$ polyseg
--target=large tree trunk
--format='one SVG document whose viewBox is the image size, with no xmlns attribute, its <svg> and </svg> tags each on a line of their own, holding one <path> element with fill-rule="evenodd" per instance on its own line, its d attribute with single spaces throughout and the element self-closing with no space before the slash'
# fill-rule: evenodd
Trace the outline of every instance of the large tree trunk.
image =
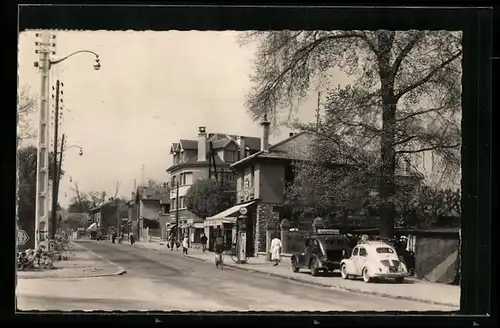
<svg viewBox="0 0 500 328">
<path fill-rule="evenodd" d="M 390 54 L 394 35 L 390 33 L 381 33 L 378 39 L 379 51 L 378 55 L 379 59 L 379 72 L 381 83 L 382 113 L 381 150 L 381 161 L 379 185 L 380 205 L 379 211 L 380 219 L 380 233 L 382 237 L 392 237 L 394 230 L 395 215 L 394 206 L 395 182 L 394 177 L 396 160 L 394 148 L 396 119 L 396 107 L 397 101 L 394 95 L 394 76 L 390 62 Z"/>
</svg>

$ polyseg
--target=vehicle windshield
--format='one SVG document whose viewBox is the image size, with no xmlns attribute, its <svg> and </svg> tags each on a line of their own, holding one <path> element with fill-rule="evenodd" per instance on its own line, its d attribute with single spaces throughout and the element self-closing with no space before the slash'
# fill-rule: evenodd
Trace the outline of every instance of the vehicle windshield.
<svg viewBox="0 0 500 328">
<path fill-rule="evenodd" d="M 380 248 L 376 248 L 376 252 L 380 254 L 393 254 L 394 252 L 394 250 L 392 248 L 388 247 L 378 247 Z"/>
</svg>

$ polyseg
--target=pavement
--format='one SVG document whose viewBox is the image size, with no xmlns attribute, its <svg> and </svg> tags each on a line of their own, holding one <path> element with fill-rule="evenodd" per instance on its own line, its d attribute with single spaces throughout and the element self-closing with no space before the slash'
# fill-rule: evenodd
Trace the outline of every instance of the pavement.
<svg viewBox="0 0 500 328">
<path fill-rule="evenodd" d="M 114 244 L 104 241 L 93 241 L 84 243 L 85 247 L 128 271 L 125 275 L 85 279 L 41 279 L 33 280 L 23 279 L 18 282 L 17 305 L 20 310 L 102 310 L 107 311 L 120 310 L 203 311 L 448 311 L 456 311 L 454 307 L 354 293 L 334 288 L 319 287 L 277 277 L 254 273 L 228 266 L 219 271 L 214 264 L 199 258 L 195 261 L 194 255 L 183 256 L 180 251 L 170 251 L 164 246 L 157 244 L 157 250 L 142 243 L 132 246 L 128 244 Z"/>
<path fill-rule="evenodd" d="M 335 288 L 347 291 L 396 299 L 401 299 L 439 305 L 449 306 L 458 310 L 460 307 L 460 286 L 432 283 L 411 278 L 407 278 L 404 283 L 396 283 L 393 281 L 383 281 L 366 284 L 361 279 L 357 280 L 345 280 L 340 277 L 340 272 L 329 273 L 322 276 L 312 277 L 309 269 L 302 269 L 297 273 L 292 273 L 291 263 L 290 258 L 283 258 L 279 266 L 273 266 L 271 262 L 266 261 L 265 256 L 261 256 L 249 258 L 246 264 L 239 264 L 235 263 L 231 256 L 224 255 L 224 265 L 234 268 L 267 275 L 273 276 L 322 287 Z M 214 259 L 214 254 L 208 251 L 204 253 L 197 249 L 189 249 L 189 257 L 209 263 L 213 263 Z M 167 246 L 156 242 L 141 242 L 136 245 L 139 247 L 157 250 L 164 250 L 168 251 Z M 174 250 L 173 252 L 181 252 L 179 248 L 179 251 Z"/>
<path fill-rule="evenodd" d="M 54 262 L 54 269 L 53 269 L 18 271 L 17 275 L 19 279 L 43 279 L 52 278 L 56 279 L 77 278 L 89 278 L 124 274 L 125 270 L 121 267 L 116 265 L 112 262 L 105 259 L 83 246 L 83 244 L 70 243 L 70 250 L 67 252 L 69 256 L 68 260 Z"/>
</svg>

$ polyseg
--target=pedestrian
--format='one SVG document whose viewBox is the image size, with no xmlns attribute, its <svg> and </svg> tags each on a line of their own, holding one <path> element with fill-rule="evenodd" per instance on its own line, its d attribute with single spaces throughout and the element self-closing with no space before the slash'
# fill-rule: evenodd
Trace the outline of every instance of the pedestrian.
<svg viewBox="0 0 500 328">
<path fill-rule="evenodd" d="M 186 254 L 187 256 L 188 253 L 189 239 L 187 235 L 185 235 L 182 242 L 182 248 L 183 254 Z"/>
<path fill-rule="evenodd" d="M 129 235 L 129 240 L 131 245 L 134 245 L 135 243 L 135 237 L 133 232 L 131 231 Z"/>
<path fill-rule="evenodd" d="M 117 233 L 113 228 L 112 233 L 112 243 L 115 243 L 117 237 Z"/>
<path fill-rule="evenodd" d="M 271 256 L 271 261 L 275 262 L 274 263 L 273 266 L 277 266 L 278 265 L 280 261 L 280 257 L 282 246 L 281 240 L 275 235 L 271 242 L 270 248 Z"/>
<path fill-rule="evenodd" d="M 219 231 L 214 234 L 216 238 L 215 239 L 215 263 L 217 268 L 222 269 L 223 265 L 223 259 L 224 243 L 224 239 L 221 232 Z"/>
<path fill-rule="evenodd" d="M 208 239 L 206 235 L 203 233 L 200 239 L 200 241 L 202 245 L 202 251 L 204 252 L 206 251 L 207 243 Z"/>
</svg>

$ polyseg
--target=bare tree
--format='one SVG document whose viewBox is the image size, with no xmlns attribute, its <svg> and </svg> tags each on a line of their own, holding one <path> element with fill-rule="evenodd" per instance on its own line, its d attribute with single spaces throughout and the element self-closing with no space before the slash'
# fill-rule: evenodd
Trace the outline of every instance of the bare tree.
<svg viewBox="0 0 500 328">
<path fill-rule="evenodd" d="M 17 105 L 18 121 L 18 139 L 21 140 L 31 139 L 36 137 L 36 131 L 33 130 L 29 123 L 29 116 L 32 115 L 37 107 L 37 102 L 36 98 L 31 95 L 29 87 L 25 86 L 19 90 L 18 95 Z"/>
<path fill-rule="evenodd" d="M 326 135 L 333 140 L 341 140 L 348 148 L 375 151 L 378 155 L 373 164 L 378 170 L 379 209 L 381 221 L 381 234 L 387 237 L 392 235 L 394 226 L 394 207 L 396 192 L 395 172 L 398 160 L 406 160 L 414 154 L 432 150 L 445 161 L 459 167 L 460 128 L 458 122 L 460 114 L 461 78 L 461 33 L 445 31 L 285 31 L 267 32 L 249 32 L 241 38 L 243 44 L 256 40 L 259 44 L 256 56 L 254 73 L 252 77 L 253 87 L 247 97 L 247 107 L 255 119 L 265 114 L 275 116 L 282 110 L 292 110 L 300 99 L 304 98 L 314 82 L 321 83 L 328 80 L 332 68 L 338 68 L 356 79 L 354 84 L 330 90 L 326 106 L 330 111 L 324 123 Z"/>
</svg>

